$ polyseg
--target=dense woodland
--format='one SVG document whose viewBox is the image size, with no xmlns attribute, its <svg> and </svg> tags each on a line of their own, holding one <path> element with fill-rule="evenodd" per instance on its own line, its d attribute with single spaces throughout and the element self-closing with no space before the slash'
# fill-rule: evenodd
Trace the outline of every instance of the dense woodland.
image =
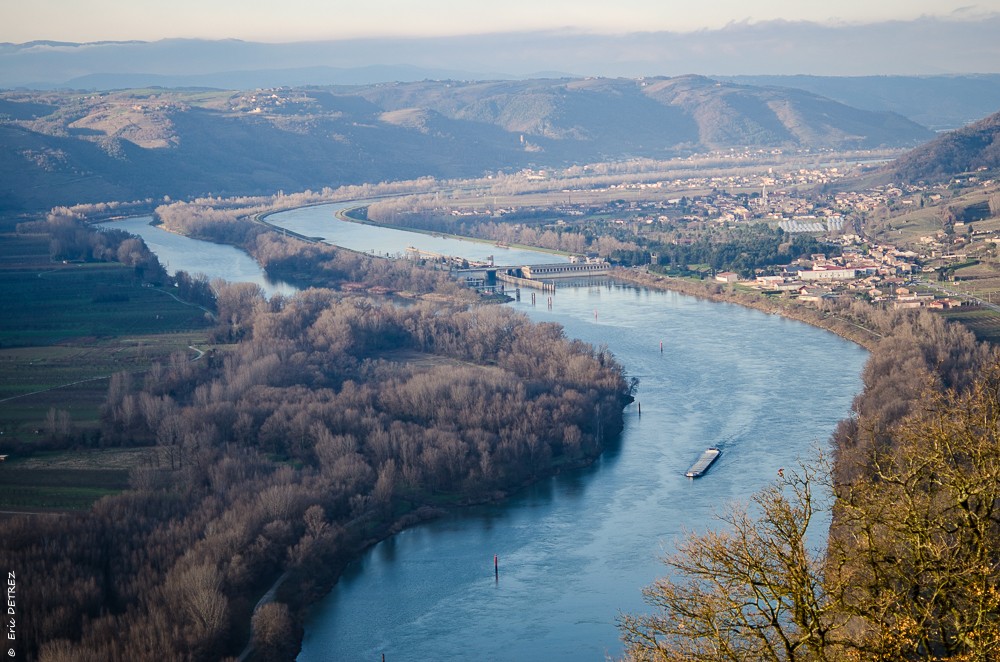
<svg viewBox="0 0 1000 662">
<path fill-rule="evenodd" d="M 327 589 L 344 563 L 366 545 L 413 521 L 433 515 L 441 505 L 488 501 L 561 468 L 591 461 L 620 430 L 630 384 L 608 351 L 566 339 L 558 325 L 534 323 L 506 308 L 420 302 L 406 307 L 314 288 L 289 298 L 264 299 L 256 286 L 215 284 L 216 338 L 232 343 L 193 362 L 180 356 L 141 375 L 117 373 L 110 382 L 101 431 L 102 443 L 149 447 L 149 462 L 131 474 L 131 490 L 101 500 L 86 514 L 10 519 L 0 522 L 3 564 L 29 579 L 19 586 L 20 644 L 41 660 L 211 660 L 237 655 L 249 638 L 253 602 L 284 572 L 277 602 L 253 615 L 253 639 L 259 659 L 289 659 L 298 648 L 297 608 Z M 292 259 L 287 241 L 261 242 L 273 260 Z M 70 232 L 83 245 L 104 246 L 111 234 Z M 318 247 L 296 241 L 307 253 L 315 248 L 331 279 L 344 275 L 324 265 L 333 258 Z M 56 238 L 66 220 L 52 220 Z"/>
</svg>

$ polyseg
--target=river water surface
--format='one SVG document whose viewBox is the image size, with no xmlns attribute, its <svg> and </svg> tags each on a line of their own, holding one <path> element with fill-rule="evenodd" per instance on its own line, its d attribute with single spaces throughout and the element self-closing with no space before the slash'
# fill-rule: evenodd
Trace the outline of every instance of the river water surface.
<svg viewBox="0 0 1000 662">
<path fill-rule="evenodd" d="M 308 620 L 300 661 L 343 660 L 425 660 L 600 660 L 622 654 L 615 621 L 621 611 L 642 611 L 641 589 L 666 571 L 659 558 L 672 549 L 681 533 L 714 525 L 713 515 L 732 501 L 744 500 L 828 439 L 838 420 L 847 414 L 867 352 L 829 333 L 749 309 L 614 283 L 557 289 L 551 310 L 524 297 L 516 306 L 535 319 L 561 322 L 569 336 L 609 347 L 631 376 L 639 377 L 638 402 L 627 409 L 623 438 L 592 467 L 554 477 L 497 506 L 485 507 L 410 529 L 378 545 L 352 566 Z M 694 481 L 683 476 L 686 469 L 707 446 L 719 446 L 723 454 L 706 475 Z M 499 555 L 499 582 L 494 578 L 493 555 Z M 817 547 L 823 544 L 823 530 L 813 538 Z"/>
<path fill-rule="evenodd" d="M 236 247 L 202 241 L 167 231 L 150 224 L 153 219 L 150 215 L 100 223 L 99 227 L 120 229 L 141 237 L 171 275 L 183 270 L 193 276 L 203 274 L 212 279 L 220 278 L 232 282 L 249 282 L 259 285 L 268 297 L 277 294 L 290 295 L 298 291 L 295 287 L 282 281 L 271 279 L 251 256 Z"/>
<path fill-rule="evenodd" d="M 267 221 L 275 225 L 309 237 L 321 237 L 327 242 L 357 251 L 384 256 L 403 257 L 407 247 L 412 246 L 424 251 L 483 261 L 492 256 L 496 265 L 513 266 L 562 262 L 568 262 L 568 257 L 540 251 L 501 247 L 489 242 L 466 240 L 434 234 L 401 231 L 396 229 L 336 220 L 336 214 L 345 209 L 358 206 L 359 202 L 345 202 L 304 207 L 268 216 Z"/>
<path fill-rule="evenodd" d="M 620 613 L 645 610 L 640 590 L 666 571 L 659 559 L 673 549 L 680 535 L 718 525 L 713 516 L 734 501 L 741 502 L 827 441 L 838 420 L 847 415 L 868 353 L 828 332 L 749 309 L 605 280 L 559 287 L 554 295 L 522 291 L 520 301 L 510 304 L 536 320 L 562 323 L 568 336 L 607 347 L 639 382 L 636 403 L 627 407 L 625 433 L 594 465 L 545 480 L 501 504 L 476 508 L 409 529 L 375 546 L 349 568 L 330 594 L 311 610 L 299 659 L 304 662 L 336 660 L 438 661 L 453 660 L 601 660 L 622 654 L 616 620 Z M 330 205 L 286 212 L 269 217 L 270 222 L 359 251 L 396 254 L 411 246 L 480 260 L 498 247 L 334 221 Z M 707 446 L 719 446 L 723 455 L 703 478 L 691 481 L 682 474 Z M 497 263 L 529 264 L 525 256 L 497 257 Z M 812 537 L 818 549 L 824 543 L 822 527 Z M 534 255 L 535 263 L 557 261 L 550 255 Z M 499 577 L 494 576 L 494 554 L 499 558 Z M 215 278 L 209 263 L 201 270 Z"/>
</svg>

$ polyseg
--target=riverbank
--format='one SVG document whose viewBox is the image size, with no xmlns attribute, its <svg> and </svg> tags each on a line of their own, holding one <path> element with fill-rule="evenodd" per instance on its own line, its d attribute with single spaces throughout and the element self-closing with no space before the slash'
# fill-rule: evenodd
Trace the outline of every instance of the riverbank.
<svg viewBox="0 0 1000 662">
<path fill-rule="evenodd" d="M 870 351 L 882 337 L 879 333 L 862 325 L 840 311 L 823 310 L 781 297 L 773 297 L 752 291 L 741 290 L 722 284 L 660 275 L 634 269 L 615 268 L 611 274 L 614 278 L 655 289 L 674 291 L 691 296 L 717 302 L 732 303 L 795 320 L 829 331 Z"/>
</svg>

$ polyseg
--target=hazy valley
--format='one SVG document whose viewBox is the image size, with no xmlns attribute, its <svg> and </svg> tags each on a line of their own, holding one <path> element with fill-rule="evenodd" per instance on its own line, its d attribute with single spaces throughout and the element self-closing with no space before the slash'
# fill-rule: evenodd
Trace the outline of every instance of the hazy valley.
<svg viewBox="0 0 1000 662">
<path fill-rule="evenodd" d="M 811 150 L 886 149 L 910 147 L 933 138 L 933 132 L 897 113 L 861 110 L 798 89 L 734 85 L 696 76 L 676 78 L 622 79 L 570 79 L 484 82 L 432 81 L 329 88 L 283 88 L 242 92 L 154 89 L 94 93 L 10 91 L 0 94 L 1 173 L 9 183 L 0 198 L 4 211 L 42 210 L 52 206 L 105 200 L 255 194 L 396 179 L 472 177 L 492 171 L 644 158 L 660 159 L 719 150 Z"/>
<path fill-rule="evenodd" d="M 963 44 L 985 63 L 996 53 L 993 15 L 981 21 L 920 20 L 859 26 L 745 22 L 691 34 L 656 32 L 611 36 L 566 32 L 282 44 L 196 40 L 0 43 L 0 278 L 8 291 L 0 311 L 0 562 L 10 570 L 10 657 L 47 661 L 270 660 L 389 657 L 594 659 L 988 660 L 1000 655 L 1000 351 L 1000 74 L 955 74 Z M 599 281 L 540 283 L 511 261 L 516 250 L 545 251 L 536 263 L 600 273 Z M 269 294 L 255 282 L 227 282 L 232 252 L 285 293 Z M 99 222 L 124 218 L 177 242 L 161 254 L 146 240 Z M 723 448 L 720 462 L 696 482 L 683 477 L 688 461 L 710 445 Z M 648 562 L 667 549 L 666 575 L 637 596 Z M 425 241 L 477 248 L 482 260 L 412 247 Z M 432 520 L 473 534 L 443 551 Z M 719 71 L 720 75 L 634 75 L 653 60 L 662 71 Z M 322 640 L 322 619 L 352 623 L 353 644 L 341 629 Z M 399 581 L 370 587 L 359 579 L 385 568 Z M 709 520 L 727 535 L 679 534 Z M 170 268 L 184 254 L 210 274 Z M 335 225 L 355 242 L 327 239 Z"/>
</svg>

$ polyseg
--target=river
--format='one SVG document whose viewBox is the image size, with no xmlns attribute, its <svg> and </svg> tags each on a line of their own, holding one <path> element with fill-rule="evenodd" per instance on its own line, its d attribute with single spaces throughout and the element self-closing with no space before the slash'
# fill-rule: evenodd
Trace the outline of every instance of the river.
<svg viewBox="0 0 1000 662">
<path fill-rule="evenodd" d="M 466 258 L 472 260 L 485 261 L 492 256 L 496 265 L 513 266 L 562 262 L 568 262 L 568 257 L 540 251 L 514 248 L 504 248 L 490 242 L 469 240 L 435 234 L 408 232 L 365 224 L 336 220 L 335 215 L 342 210 L 358 206 L 357 201 L 303 207 L 267 216 L 267 221 L 275 225 L 308 237 L 320 237 L 330 243 L 362 252 L 383 256 L 402 257 L 407 247 L 412 246 L 424 251 Z"/>
<path fill-rule="evenodd" d="M 150 215 L 100 223 L 98 227 L 120 229 L 141 237 L 171 275 L 183 270 L 193 276 L 203 274 L 212 279 L 220 278 L 233 282 L 249 282 L 259 285 L 268 297 L 275 294 L 290 295 L 296 292 L 297 288 L 285 282 L 270 278 L 250 255 L 236 247 L 202 241 L 171 232 L 150 224 L 154 220 Z"/>
<path fill-rule="evenodd" d="M 660 560 L 686 531 L 703 530 L 728 503 L 742 501 L 825 442 L 861 387 L 860 374 L 867 352 L 826 331 L 750 309 L 605 280 L 557 288 L 555 295 L 537 293 L 535 306 L 528 290 L 513 306 L 536 320 L 560 322 L 570 337 L 608 346 L 630 375 L 640 379 L 636 403 L 627 407 L 625 433 L 594 465 L 545 480 L 501 504 L 476 508 L 409 529 L 379 544 L 350 566 L 330 594 L 311 610 L 299 659 L 303 662 L 335 660 L 413 661 L 434 660 L 601 660 L 622 654 L 615 618 L 621 613 L 644 610 L 640 590 L 666 571 Z M 357 250 L 396 254 L 408 245 L 476 259 L 473 249 L 491 252 L 497 247 L 353 224 L 344 230 L 328 206 L 304 208 L 271 216 L 269 222 Z M 691 480 L 682 475 L 705 447 L 720 446 L 723 455 L 703 478 Z M 822 521 L 811 539 L 818 549 L 824 544 Z M 442 251 L 417 242 L 446 241 Z M 494 576 L 493 554 L 499 558 L 499 577 Z"/>
</svg>

